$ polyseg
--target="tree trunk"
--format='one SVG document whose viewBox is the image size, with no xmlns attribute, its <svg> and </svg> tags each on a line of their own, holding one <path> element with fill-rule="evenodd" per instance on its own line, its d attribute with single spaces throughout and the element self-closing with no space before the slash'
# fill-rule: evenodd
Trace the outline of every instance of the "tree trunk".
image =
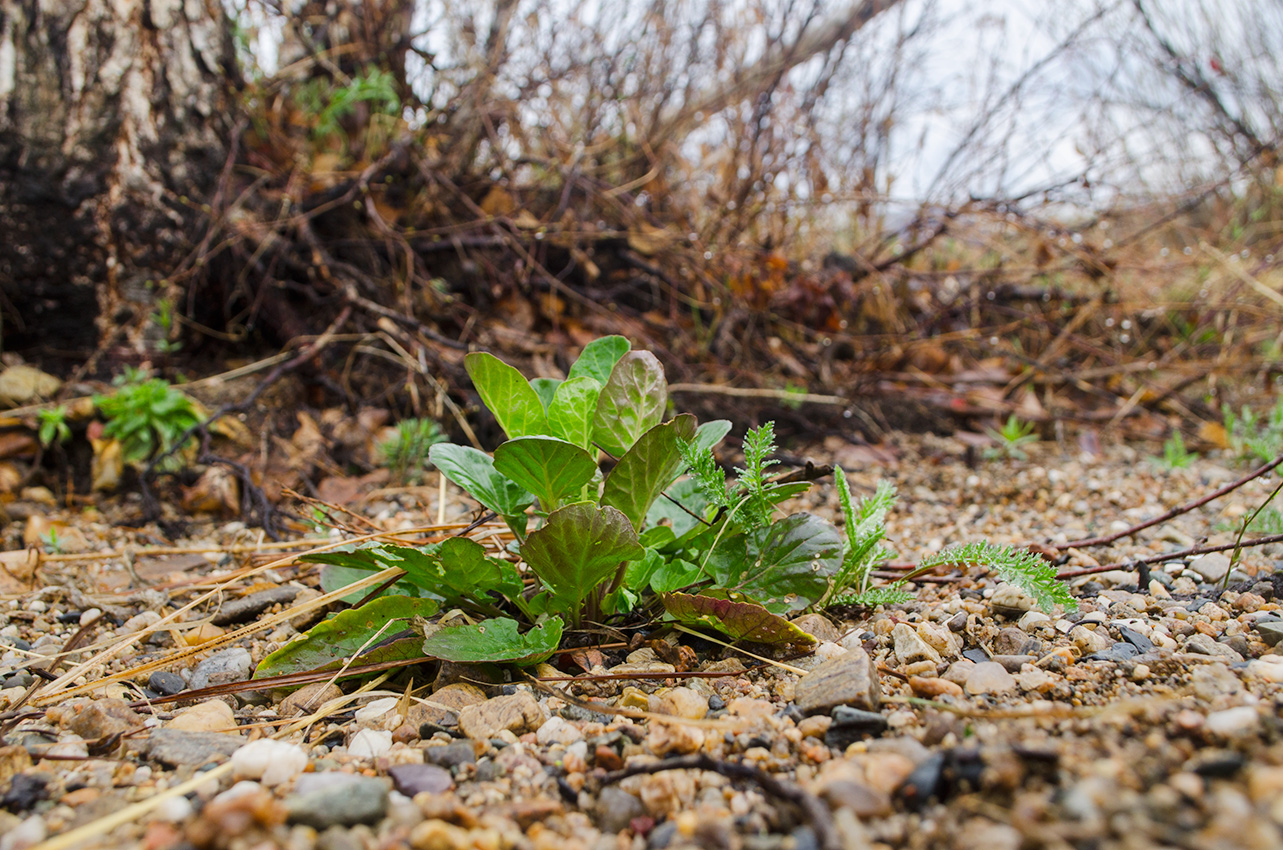
<svg viewBox="0 0 1283 850">
<path fill-rule="evenodd" d="M 58 358 L 82 358 L 101 344 L 144 351 L 148 312 L 166 279 L 191 248 L 191 234 L 199 230 L 200 203 L 211 193 L 228 154 L 230 86 L 236 74 L 230 24 L 218 0 L 0 0 L 0 286 L 4 350 L 18 350 L 56 367 Z"/>
</svg>

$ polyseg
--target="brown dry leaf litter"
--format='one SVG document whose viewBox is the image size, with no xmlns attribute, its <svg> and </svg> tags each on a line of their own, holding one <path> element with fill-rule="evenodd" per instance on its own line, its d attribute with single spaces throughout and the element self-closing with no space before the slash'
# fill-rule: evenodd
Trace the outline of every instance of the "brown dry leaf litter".
<svg viewBox="0 0 1283 850">
<path fill-rule="evenodd" d="M 285 558 L 247 560 L 247 532 L 235 524 L 210 529 L 186 551 L 149 557 L 141 535 L 51 512 L 107 556 L 47 559 L 34 571 L 39 590 L 10 592 L 0 610 L 0 702 L 7 729 L 0 755 L 0 850 L 106 847 L 551 850 L 921 848 L 1123 847 L 1272 848 L 1283 845 L 1283 615 L 1283 578 L 1270 547 L 1249 549 L 1233 571 L 1223 555 L 1154 565 L 1147 586 L 1136 588 L 1136 572 L 1116 570 L 1074 579 L 1082 610 L 1045 614 L 983 572 L 935 577 L 911 604 L 832 622 L 810 614 L 801 624 L 822 640 L 815 654 L 765 664 L 749 654 L 683 633 L 668 638 L 694 650 L 693 677 L 678 672 L 691 655 L 610 641 L 534 671 L 547 682 L 504 681 L 489 669 L 427 664 L 364 681 L 163 701 L 171 693 L 244 681 L 261 658 L 315 620 L 325 602 L 312 569 Z M 970 539 L 1055 544 L 1133 525 L 1239 477 L 1242 469 L 1213 460 L 1165 473 L 1130 447 L 1109 447 L 1102 458 L 1048 443 L 1033 447 L 1031 462 L 962 463 L 963 443 L 922 437 L 856 456 L 831 445 L 819 460 L 842 462 L 865 490 L 885 476 L 901 489 L 888 537 L 904 561 Z M 1068 570 L 1233 539 L 1229 528 L 1269 493 L 1268 482 L 1254 482 L 1204 507 L 1108 547 L 1069 551 Z M 421 494 L 390 495 L 366 508 L 378 526 L 426 524 L 438 509 Z M 832 514 L 832 493 L 816 492 L 815 510 Z M 151 585 L 133 588 L 126 557 L 139 573 Z"/>
</svg>

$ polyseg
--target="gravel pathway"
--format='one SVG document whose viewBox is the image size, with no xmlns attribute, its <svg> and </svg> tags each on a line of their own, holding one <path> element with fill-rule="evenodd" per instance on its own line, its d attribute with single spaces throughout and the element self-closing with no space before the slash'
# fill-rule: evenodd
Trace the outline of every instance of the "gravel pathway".
<svg viewBox="0 0 1283 850">
<path fill-rule="evenodd" d="M 149 628 L 197 595 L 192 581 L 236 569 L 235 558 L 173 555 L 133 565 L 155 588 L 131 592 L 122 559 L 49 562 L 40 569 L 44 589 L 0 598 L 0 704 L 9 728 L 0 748 L 0 850 L 70 847 L 488 850 L 633 850 L 696 847 L 707 850 L 1127 848 L 1283 848 L 1283 564 L 1272 547 L 1248 548 L 1234 569 L 1222 554 L 1159 561 L 1139 588 L 1136 571 L 1115 569 L 1072 579 L 1080 610 L 1039 612 L 1027 598 L 981 571 L 923 584 L 913 603 L 845 618 L 806 615 L 799 624 L 822 641 L 814 654 L 769 663 L 688 634 L 667 637 L 694 650 L 693 678 L 677 671 L 685 656 L 660 643 L 581 652 L 534 672 L 549 683 L 495 681 L 492 671 L 455 665 L 419 668 L 408 696 L 404 673 L 357 693 L 358 682 L 143 705 L 189 689 L 245 680 L 261 657 L 309 624 L 287 616 L 265 631 L 66 700 L 20 702 L 32 684 L 84 661 L 94 649 Z M 954 438 L 905 438 L 874 453 L 834 442 L 810 453 L 818 460 L 840 462 L 863 493 L 884 477 L 897 485 L 902 500 L 889 521 L 888 541 L 904 561 L 971 540 L 1052 545 L 1130 527 L 1237 479 L 1246 469 L 1215 457 L 1169 473 L 1125 445 L 1087 456 L 1071 445 L 1038 444 L 1027 461 L 964 462 L 965 446 Z M 85 673 L 95 678 L 194 645 L 318 595 L 310 567 L 272 569 L 241 582 L 214 623 L 154 632 L 129 652 Z M 1064 571 L 1234 540 L 1233 528 L 1269 494 L 1271 483 L 1257 480 L 1215 502 L 1109 546 L 1069 551 Z M 131 542 L 112 526 L 34 505 L 26 515 L 67 519 L 88 548 L 112 548 Z M 392 497 L 367 507 L 371 515 L 417 525 L 424 517 Z M 831 517 L 837 500 L 827 486 L 813 492 L 811 509 Z M 205 543 L 244 540 L 243 528 L 210 528 Z M 83 645 L 64 659 L 54 658 L 79 631 Z"/>
</svg>

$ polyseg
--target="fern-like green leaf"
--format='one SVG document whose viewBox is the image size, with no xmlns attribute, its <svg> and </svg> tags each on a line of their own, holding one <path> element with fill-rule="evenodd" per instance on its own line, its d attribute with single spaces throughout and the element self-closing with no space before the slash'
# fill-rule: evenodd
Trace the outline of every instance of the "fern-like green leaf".
<svg viewBox="0 0 1283 850">
<path fill-rule="evenodd" d="M 767 422 L 758 428 L 749 430 L 745 436 L 743 446 L 745 457 L 745 468 L 736 467 L 738 488 L 746 494 L 737 516 L 737 524 L 746 532 L 769 525 L 774 511 L 774 503 L 767 494 L 766 470 L 779 461 L 767 459 L 775 449 L 774 422 Z"/>
<path fill-rule="evenodd" d="M 881 587 L 871 588 L 859 593 L 850 593 L 841 595 L 834 598 L 828 603 L 828 607 L 839 606 L 878 607 L 904 603 L 913 600 L 913 595 L 906 591 L 898 589 L 898 585 L 890 587 Z"/>
<path fill-rule="evenodd" d="M 1077 603 L 1064 584 L 1057 579 L 1055 568 L 1040 556 L 1030 552 L 987 542 L 980 542 L 955 546 L 923 559 L 918 569 L 925 570 L 940 566 L 966 566 L 976 564 L 987 566 L 995 570 L 1003 580 L 1020 588 L 1033 597 L 1041 609 L 1048 612 L 1055 604 L 1061 604 L 1068 610 L 1077 610 Z"/>
</svg>

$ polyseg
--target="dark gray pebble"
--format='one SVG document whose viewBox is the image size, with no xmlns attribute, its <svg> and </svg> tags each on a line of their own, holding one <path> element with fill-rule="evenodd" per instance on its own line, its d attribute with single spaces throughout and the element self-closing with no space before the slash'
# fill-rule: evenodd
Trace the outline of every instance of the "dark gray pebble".
<svg viewBox="0 0 1283 850">
<path fill-rule="evenodd" d="M 148 678 L 148 688 L 162 695 L 169 696 L 179 693 L 186 688 L 186 684 L 179 674 L 167 671 L 155 671 Z"/>
<path fill-rule="evenodd" d="M 423 750 L 425 761 L 431 764 L 444 768 L 451 769 L 463 764 L 471 764 L 476 762 L 476 755 L 472 743 L 467 741 L 461 741 L 438 747 L 434 746 L 427 747 Z"/>
<path fill-rule="evenodd" d="M 1140 653 L 1137 647 L 1129 643 L 1119 642 L 1114 644 L 1107 649 L 1084 657 L 1084 661 L 1102 661 L 1116 663 L 1135 657 Z"/>
<path fill-rule="evenodd" d="M 1118 626 L 1117 630 L 1122 640 L 1133 646 L 1140 652 L 1150 652 L 1154 647 L 1153 642 L 1142 634 L 1132 628 L 1125 626 Z"/>
<path fill-rule="evenodd" d="M 290 822 L 302 824 L 321 830 L 337 825 L 349 826 L 360 823 L 371 824 L 376 823 L 383 818 L 387 810 L 387 789 L 383 780 L 353 775 L 350 780 L 335 784 L 304 794 L 291 796 L 285 801 Z"/>
<path fill-rule="evenodd" d="M 403 764 L 388 768 L 388 776 L 392 779 L 395 789 L 409 798 L 419 793 L 426 792 L 436 794 L 443 793 L 453 787 L 453 779 L 449 771 L 442 767 L 429 764 Z"/>
</svg>

